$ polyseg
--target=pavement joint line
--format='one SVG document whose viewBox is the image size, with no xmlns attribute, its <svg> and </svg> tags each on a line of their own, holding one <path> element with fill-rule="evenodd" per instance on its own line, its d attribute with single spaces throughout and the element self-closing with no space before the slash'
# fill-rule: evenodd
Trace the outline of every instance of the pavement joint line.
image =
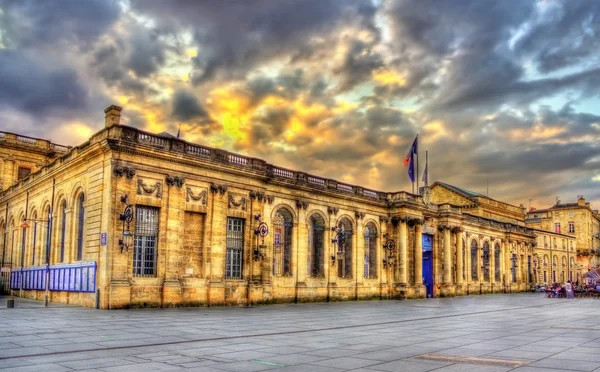
<svg viewBox="0 0 600 372">
<path fill-rule="evenodd" d="M 322 328 L 277 332 L 271 332 L 255 334 L 228 336 L 209 338 L 184 340 L 164 342 L 160 342 L 149 344 L 140 344 L 99 348 L 59 351 L 44 353 L 29 354 L 9 356 L 1 356 L 0 360 L 4 360 L 68 354 L 127 349 L 172 345 L 201 342 L 217 341 L 282 335 L 329 331 L 334 330 L 357 328 L 384 325 L 430 320 L 492 313 L 499 312 L 521 310 L 525 309 L 559 305 L 562 303 L 550 303 L 545 304 L 490 310 L 453 314 L 426 317 L 382 322 L 363 324 L 338 326 Z"/>
<path fill-rule="evenodd" d="M 410 358 L 413 359 L 418 359 L 438 361 L 444 361 L 458 363 L 460 363 L 500 366 L 516 368 L 523 366 L 530 363 L 524 361 L 509 359 L 492 358 L 478 357 L 467 357 L 446 355 L 434 354 L 423 354 Z"/>
</svg>

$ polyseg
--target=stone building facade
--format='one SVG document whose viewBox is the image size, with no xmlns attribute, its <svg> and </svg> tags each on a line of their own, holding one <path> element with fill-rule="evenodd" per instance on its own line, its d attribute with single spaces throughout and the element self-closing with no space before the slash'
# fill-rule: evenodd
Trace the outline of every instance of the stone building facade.
<svg viewBox="0 0 600 372">
<path fill-rule="evenodd" d="M 558 240 L 558 244 L 554 243 L 550 245 L 556 249 L 567 245 L 571 252 L 573 249 L 572 245 L 576 246 L 576 254 L 572 254 L 575 258 L 575 265 L 579 274 L 585 273 L 590 269 L 600 266 L 600 214 L 597 210 L 593 210 L 589 202 L 586 202 L 584 196 L 578 196 L 576 203 L 558 203 L 550 208 L 542 209 L 538 209 L 532 208 L 528 211 L 526 221 L 527 226 L 547 232 L 551 232 L 568 237 L 567 239 Z M 575 280 L 581 280 L 580 274 Z M 575 241 L 569 243 L 569 238 Z"/>
<path fill-rule="evenodd" d="M 460 193 L 441 195 L 450 188 L 435 185 L 422 196 L 403 192 L 382 192 L 283 168 L 264 161 L 183 141 L 171 136 L 148 133 L 119 123 L 121 107 L 107 107 L 105 128 L 80 145 L 59 154 L 0 192 L 0 248 L 2 252 L 2 271 L 9 274 L 11 293 L 21 296 L 106 309 L 137 307 L 158 307 L 396 298 L 416 298 L 527 290 L 536 281 L 534 262 L 539 239 L 535 230 L 524 226 L 521 208 L 484 198 L 460 202 Z M 14 145 L 24 152 L 37 152 L 36 143 L 22 143 L 17 135 Z"/>
</svg>

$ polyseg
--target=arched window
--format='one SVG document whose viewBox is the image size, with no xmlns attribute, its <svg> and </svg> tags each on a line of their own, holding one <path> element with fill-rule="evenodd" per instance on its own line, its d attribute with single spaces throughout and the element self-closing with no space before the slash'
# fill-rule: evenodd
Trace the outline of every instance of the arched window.
<svg viewBox="0 0 600 372">
<path fill-rule="evenodd" d="M 485 241 L 483 245 L 482 256 L 483 281 L 489 281 L 490 279 L 490 251 L 489 242 Z"/>
<path fill-rule="evenodd" d="M 273 223 L 274 230 L 273 259 L 273 274 L 288 276 L 292 274 L 291 270 L 292 248 L 292 240 L 293 218 L 292 214 L 286 208 L 281 208 L 276 212 Z"/>
<path fill-rule="evenodd" d="M 462 276 L 463 280 L 466 280 L 467 276 L 466 274 L 467 270 L 466 263 L 467 263 L 466 258 L 467 257 L 466 252 L 466 242 L 464 236 L 462 239 L 462 263 L 463 261 L 462 270 Z"/>
<path fill-rule="evenodd" d="M 325 221 L 320 215 L 314 214 L 309 219 L 310 223 L 308 241 L 309 250 L 308 259 L 308 274 L 312 276 L 320 276 L 324 275 L 324 251 L 325 229 Z"/>
<path fill-rule="evenodd" d="M 84 217 L 85 213 L 84 208 L 84 198 L 85 198 L 83 193 L 81 193 L 78 199 L 77 234 L 77 251 L 76 260 L 81 261 L 83 256 L 84 234 Z"/>
<path fill-rule="evenodd" d="M 471 243 L 471 278 L 474 282 L 478 280 L 478 274 L 477 270 L 478 262 L 478 245 L 476 240 L 472 240 Z"/>
<path fill-rule="evenodd" d="M 343 278 L 352 278 L 352 241 L 353 237 L 352 224 L 350 220 L 344 217 L 338 224 L 338 228 L 342 231 L 344 238 L 341 242 L 339 240 L 337 244 L 337 255 L 338 277 Z"/>
<path fill-rule="evenodd" d="M 378 235 L 377 232 L 377 228 L 373 222 L 369 222 L 366 227 L 364 231 L 364 249 L 365 253 L 364 270 L 364 278 L 377 278 L 377 239 Z"/>
<path fill-rule="evenodd" d="M 501 280 L 501 261 L 500 263 L 501 257 L 501 251 L 500 246 L 497 242 L 495 245 L 494 251 L 494 255 L 495 281 L 498 282 Z"/>
<path fill-rule="evenodd" d="M 61 205 L 61 212 L 60 243 L 59 262 L 64 262 L 65 245 L 66 233 L 66 223 L 67 205 L 66 201 L 63 201 Z"/>
<path fill-rule="evenodd" d="M 36 262 L 36 249 L 38 233 L 38 224 L 36 220 L 37 220 L 37 214 L 35 211 L 32 215 L 33 223 L 33 234 L 31 247 L 31 265 L 34 266 Z"/>
</svg>

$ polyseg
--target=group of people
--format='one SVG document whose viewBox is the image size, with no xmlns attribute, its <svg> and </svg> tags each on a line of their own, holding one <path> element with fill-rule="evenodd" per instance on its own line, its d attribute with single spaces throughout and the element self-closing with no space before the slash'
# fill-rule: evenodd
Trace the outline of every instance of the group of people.
<svg viewBox="0 0 600 372">
<path fill-rule="evenodd" d="M 557 283 L 552 284 L 554 285 L 547 285 L 545 291 L 549 297 L 564 297 L 563 294 L 569 299 L 574 299 L 575 283 L 573 285 L 569 279 L 565 284 Z"/>
</svg>

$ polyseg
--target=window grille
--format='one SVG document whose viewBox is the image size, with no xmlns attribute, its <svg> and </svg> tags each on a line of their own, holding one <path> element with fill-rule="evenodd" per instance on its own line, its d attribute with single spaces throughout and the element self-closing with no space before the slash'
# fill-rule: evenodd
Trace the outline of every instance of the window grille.
<svg viewBox="0 0 600 372">
<path fill-rule="evenodd" d="M 471 277 L 473 281 L 479 280 L 478 279 L 478 275 L 477 271 L 478 259 L 477 254 L 478 256 L 478 246 L 476 240 L 473 240 L 471 244 Z"/>
<path fill-rule="evenodd" d="M 573 222 L 569 222 L 569 233 L 575 233 L 575 226 Z"/>
<path fill-rule="evenodd" d="M 31 253 L 32 258 L 31 261 L 31 265 L 34 266 L 35 264 L 36 245 L 37 239 L 37 226 L 38 224 L 34 222 L 33 233 L 32 248 L 32 255 Z M 34 221 L 37 219 L 37 213 L 33 215 L 33 217 Z"/>
<path fill-rule="evenodd" d="M 276 213 L 273 221 L 274 231 L 274 262 L 273 271 L 274 275 L 291 275 L 292 239 L 293 218 L 290 212 L 283 208 Z"/>
<path fill-rule="evenodd" d="M 156 276 L 156 264 L 157 252 L 159 208 L 143 206 L 137 206 L 136 211 L 135 228 L 134 243 L 133 272 L 134 276 Z"/>
<path fill-rule="evenodd" d="M 500 264 L 501 250 L 499 244 L 496 244 L 495 247 L 494 261 L 495 267 L 495 281 L 499 282 L 501 280 L 500 278 L 501 274 L 500 268 Z"/>
<path fill-rule="evenodd" d="M 490 277 L 490 251 L 489 244 L 486 240 L 483 245 L 482 254 L 482 260 L 483 280 L 485 281 L 489 281 Z"/>
<path fill-rule="evenodd" d="M 338 277 L 343 278 L 352 278 L 352 234 L 353 234 L 351 222 L 347 219 L 345 217 L 339 224 L 338 226 L 342 231 L 344 235 L 344 244 L 340 246 L 339 242 L 336 248 L 337 252 L 336 253 L 341 251 L 342 255 L 338 257 Z"/>
<path fill-rule="evenodd" d="M 21 167 L 19 167 L 18 170 L 18 175 L 17 180 L 20 180 L 26 178 L 31 172 L 31 168 Z"/>
<path fill-rule="evenodd" d="M 316 214 L 310 218 L 309 241 L 308 270 L 309 275 L 314 276 L 320 276 L 324 275 L 324 251 L 325 229 L 325 223 L 322 217 Z"/>
<path fill-rule="evenodd" d="M 365 249 L 366 253 L 365 258 L 365 278 L 377 278 L 377 239 L 378 235 L 376 226 L 372 223 L 369 223 L 365 230 Z"/>
<path fill-rule="evenodd" d="M 78 222 L 77 249 L 77 261 L 82 260 L 83 250 L 83 243 L 84 221 L 84 194 L 82 193 L 79 198 Z"/>
<path fill-rule="evenodd" d="M 244 219 L 227 217 L 227 224 L 226 247 L 226 279 L 242 279 L 242 263 L 244 243 Z"/>
<path fill-rule="evenodd" d="M 66 201 L 63 201 L 61 211 L 62 209 L 61 226 L 61 231 L 60 252 L 60 258 L 59 262 L 64 262 L 65 243 L 66 233 L 66 222 L 67 206 Z"/>
</svg>

